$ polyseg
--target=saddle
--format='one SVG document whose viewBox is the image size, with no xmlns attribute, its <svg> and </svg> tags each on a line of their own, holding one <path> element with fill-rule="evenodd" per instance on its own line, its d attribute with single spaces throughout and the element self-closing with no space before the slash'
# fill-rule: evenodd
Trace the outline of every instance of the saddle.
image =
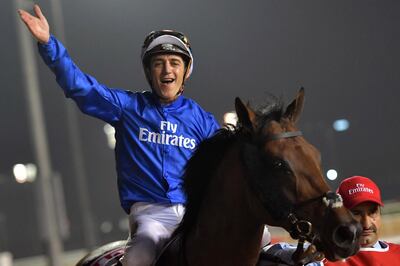
<svg viewBox="0 0 400 266">
<path fill-rule="evenodd" d="M 76 266 L 120 266 L 121 264 L 118 260 L 123 256 L 126 243 L 126 240 L 120 240 L 122 241 L 117 241 L 109 243 L 98 248 L 94 250 L 88 254 L 77 263 Z"/>
</svg>

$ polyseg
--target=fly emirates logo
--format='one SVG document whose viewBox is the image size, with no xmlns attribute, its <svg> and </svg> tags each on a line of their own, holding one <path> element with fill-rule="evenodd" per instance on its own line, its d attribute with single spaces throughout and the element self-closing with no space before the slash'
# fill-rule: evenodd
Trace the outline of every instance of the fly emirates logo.
<svg viewBox="0 0 400 266">
<path fill-rule="evenodd" d="M 150 131 L 146 128 L 140 128 L 139 135 L 139 140 L 144 142 L 148 142 L 162 144 L 182 147 L 193 150 L 196 146 L 196 143 L 195 139 L 187 138 L 182 135 L 176 135 L 178 125 L 167 121 L 161 121 L 160 125 L 161 133 L 153 132 Z"/>
</svg>

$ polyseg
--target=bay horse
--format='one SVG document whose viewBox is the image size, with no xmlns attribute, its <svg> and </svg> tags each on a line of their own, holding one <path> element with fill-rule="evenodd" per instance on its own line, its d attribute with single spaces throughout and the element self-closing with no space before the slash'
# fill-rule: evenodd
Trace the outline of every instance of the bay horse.
<svg viewBox="0 0 400 266">
<path fill-rule="evenodd" d="M 285 108 L 279 100 L 257 111 L 236 98 L 235 105 L 239 126 L 223 128 L 212 137 L 201 143 L 187 165 L 184 177 L 184 187 L 187 197 L 186 210 L 183 219 L 155 263 L 158 266 L 211 266 L 215 265 L 244 266 L 252 266 L 257 264 L 259 258 L 264 225 L 280 226 L 287 230 L 293 239 L 299 239 L 299 245 L 293 257 L 295 263 L 302 264 L 305 258 L 303 244 L 306 240 L 319 252 L 323 253 L 327 259 L 334 261 L 351 256 L 358 251 L 361 229 L 350 213 L 343 205 L 340 195 L 331 191 L 322 174 L 319 151 L 305 139 L 296 126 L 303 107 L 304 97 L 304 89 L 300 89 L 295 99 Z M 90 264 L 78 263 L 78 265 L 118 265 L 116 264 Z"/>
</svg>

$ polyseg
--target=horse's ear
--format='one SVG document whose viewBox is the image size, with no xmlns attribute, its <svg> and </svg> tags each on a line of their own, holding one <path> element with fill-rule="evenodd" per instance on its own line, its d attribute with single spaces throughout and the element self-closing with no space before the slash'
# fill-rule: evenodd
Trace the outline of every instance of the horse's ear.
<svg viewBox="0 0 400 266">
<path fill-rule="evenodd" d="M 290 103 L 286 109 L 284 116 L 291 120 L 295 124 L 298 120 L 303 108 L 304 100 L 304 89 L 305 88 L 301 87 L 295 99 Z"/>
<path fill-rule="evenodd" d="M 235 100 L 235 108 L 238 118 L 239 123 L 245 128 L 247 128 L 253 130 L 253 124 L 256 116 L 254 112 L 248 105 L 244 105 L 240 98 L 236 97 Z"/>
</svg>

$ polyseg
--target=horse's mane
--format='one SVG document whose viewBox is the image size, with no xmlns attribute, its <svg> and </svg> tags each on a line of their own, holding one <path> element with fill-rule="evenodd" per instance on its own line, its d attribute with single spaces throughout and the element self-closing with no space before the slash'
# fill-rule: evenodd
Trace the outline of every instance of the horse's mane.
<svg viewBox="0 0 400 266">
<path fill-rule="evenodd" d="M 243 127 L 240 125 L 237 126 L 229 125 L 218 130 L 212 137 L 205 140 L 199 144 L 194 154 L 188 162 L 186 166 L 184 177 L 184 190 L 187 197 L 186 209 L 185 214 L 181 223 L 175 232 L 174 235 L 191 230 L 192 226 L 197 221 L 197 215 L 202 203 L 203 197 L 208 187 L 210 181 L 228 149 L 237 141 L 243 140 Z M 281 119 L 283 112 L 283 103 L 280 99 L 270 96 L 270 102 L 266 105 L 257 109 L 256 114 L 257 124 L 264 126 L 273 120 L 278 121 Z"/>
</svg>

